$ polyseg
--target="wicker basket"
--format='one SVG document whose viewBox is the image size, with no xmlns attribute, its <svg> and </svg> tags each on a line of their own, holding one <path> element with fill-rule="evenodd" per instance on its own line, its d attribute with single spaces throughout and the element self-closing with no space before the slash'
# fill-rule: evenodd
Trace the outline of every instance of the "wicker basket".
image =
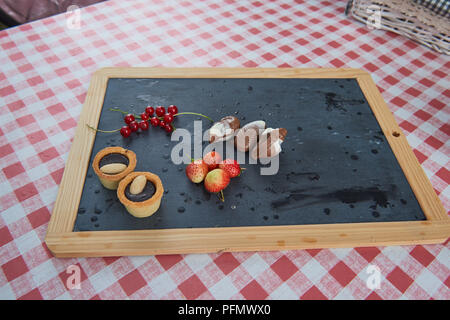
<svg viewBox="0 0 450 320">
<path fill-rule="evenodd" d="M 411 0 L 350 0 L 347 6 L 346 13 L 354 17 L 355 19 L 367 24 L 374 21 L 373 15 L 374 9 L 379 11 L 378 14 L 380 24 L 377 27 L 405 36 L 424 45 L 433 49 L 438 52 L 450 55 L 450 23 L 448 19 L 438 15 L 426 8 L 415 3 Z"/>
</svg>

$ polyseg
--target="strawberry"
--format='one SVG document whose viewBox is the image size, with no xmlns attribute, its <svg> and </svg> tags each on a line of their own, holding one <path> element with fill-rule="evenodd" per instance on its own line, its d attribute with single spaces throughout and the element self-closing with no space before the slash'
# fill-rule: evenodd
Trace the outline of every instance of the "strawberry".
<svg viewBox="0 0 450 320">
<path fill-rule="evenodd" d="M 214 169 L 207 174 L 204 183 L 206 190 L 212 193 L 215 193 L 220 192 L 227 187 L 230 181 L 230 177 L 227 172 L 221 169 Z"/>
<path fill-rule="evenodd" d="M 186 167 L 186 174 L 189 179 L 190 180 L 195 183 L 199 183 L 203 181 L 206 176 L 208 172 L 208 167 L 206 163 L 201 159 L 196 159 L 198 160 L 195 160 Z"/>
<path fill-rule="evenodd" d="M 216 151 L 212 151 L 204 155 L 203 160 L 208 166 L 209 171 L 210 171 L 217 168 L 222 159 L 221 155 L 217 152 Z"/>
<path fill-rule="evenodd" d="M 240 175 L 241 173 L 241 168 L 239 164 L 236 160 L 232 159 L 225 159 L 219 164 L 219 168 L 224 170 L 229 174 L 230 178 L 233 178 Z"/>
</svg>

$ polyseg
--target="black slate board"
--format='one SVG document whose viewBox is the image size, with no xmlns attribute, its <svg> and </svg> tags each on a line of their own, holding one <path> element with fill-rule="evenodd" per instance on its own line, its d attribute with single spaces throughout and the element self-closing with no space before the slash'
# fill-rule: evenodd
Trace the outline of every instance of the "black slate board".
<svg viewBox="0 0 450 320">
<path fill-rule="evenodd" d="M 217 120 L 226 115 L 237 115 L 242 124 L 263 118 L 271 128 L 284 127 L 289 131 L 280 158 L 280 169 L 277 175 L 263 176 L 259 175 L 261 165 L 243 165 L 247 170 L 224 190 L 225 202 L 221 202 L 216 195 L 207 193 L 202 185 L 195 185 L 186 178 L 183 165 L 174 165 L 169 157 L 172 147 L 179 142 L 170 142 L 170 136 L 160 129 L 151 127 L 149 131 L 124 139 L 117 133 L 97 133 L 73 231 L 160 229 L 206 227 L 263 226 L 425 220 L 425 217 L 362 92 L 355 79 L 109 79 L 98 128 L 106 130 L 123 126 L 123 115 L 108 108 L 119 107 L 137 114 L 142 113 L 147 105 L 177 105 L 181 112 L 199 112 Z M 137 156 L 137 171 L 149 171 L 159 175 L 166 191 L 159 210 L 151 217 L 138 219 L 128 214 L 118 200 L 115 192 L 102 187 L 91 166 L 95 153 L 108 146 L 120 146 L 133 150 Z M 184 115 L 176 118 L 175 126 L 193 131 L 193 120 L 202 120 L 204 131 L 211 126 L 209 121 L 196 116 Z"/>
</svg>

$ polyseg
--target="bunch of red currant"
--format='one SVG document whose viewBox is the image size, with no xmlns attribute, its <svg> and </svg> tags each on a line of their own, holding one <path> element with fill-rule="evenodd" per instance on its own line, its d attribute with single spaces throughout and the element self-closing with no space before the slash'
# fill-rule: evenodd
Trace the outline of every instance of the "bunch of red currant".
<svg viewBox="0 0 450 320">
<path fill-rule="evenodd" d="M 174 105 L 170 105 L 167 109 L 167 114 L 164 106 L 159 106 L 155 109 L 151 106 L 146 107 L 145 111 L 138 116 L 141 120 L 138 122 L 133 114 L 127 114 L 124 118 L 126 125 L 120 129 L 120 134 L 125 138 L 130 136 L 132 132 L 135 132 L 139 130 L 146 131 L 149 127 L 149 122 L 154 127 L 159 127 L 163 129 L 168 133 L 171 133 L 174 129 L 172 124 L 174 117 L 178 112 L 178 108 Z"/>
</svg>

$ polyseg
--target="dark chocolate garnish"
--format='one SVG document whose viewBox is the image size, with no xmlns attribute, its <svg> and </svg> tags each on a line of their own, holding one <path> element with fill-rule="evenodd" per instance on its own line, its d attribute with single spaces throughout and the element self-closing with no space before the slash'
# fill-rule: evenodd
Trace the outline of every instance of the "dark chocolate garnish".
<svg viewBox="0 0 450 320">
<path fill-rule="evenodd" d="M 155 194 L 156 190 L 156 189 L 153 183 L 147 180 L 147 182 L 142 192 L 138 194 L 132 194 L 130 191 L 131 182 L 125 189 L 125 197 L 134 202 L 142 202 L 149 199 Z"/>
<path fill-rule="evenodd" d="M 100 168 L 105 165 L 113 163 L 118 163 L 125 164 L 127 167 L 129 163 L 129 159 L 125 155 L 118 153 L 112 153 L 104 156 L 99 162 L 99 168 Z"/>
</svg>

